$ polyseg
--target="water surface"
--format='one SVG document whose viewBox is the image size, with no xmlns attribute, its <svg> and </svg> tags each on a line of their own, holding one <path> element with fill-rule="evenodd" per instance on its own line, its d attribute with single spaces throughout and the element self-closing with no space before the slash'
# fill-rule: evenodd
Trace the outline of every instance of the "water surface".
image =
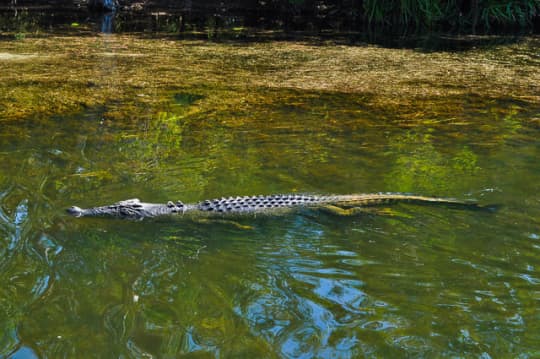
<svg viewBox="0 0 540 359">
<path fill-rule="evenodd" d="M 0 41 L 0 357 L 177 357 L 187 353 L 204 357 L 398 357 L 402 356 L 535 357 L 540 354 L 540 141 L 540 76 L 537 38 L 459 51 L 426 52 L 414 47 L 395 49 L 363 44 L 345 45 L 315 42 L 222 43 L 127 35 L 98 35 L 82 31 L 68 36 L 44 35 Z M 251 231 L 222 223 L 200 223 L 183 220 L 130 222 L 67 217 L 63 210 L 70 205 L 93 206 L 135 197 L 154 202 L 180 199 L 186 202 L 221 196 L 281 193 L 356 193 L 383 191 L 454 197 L 501 205 L 497 213 L 405 204 L 353 217 L 340 217 L 318 212 L 240 219 Z"/>
</svg>

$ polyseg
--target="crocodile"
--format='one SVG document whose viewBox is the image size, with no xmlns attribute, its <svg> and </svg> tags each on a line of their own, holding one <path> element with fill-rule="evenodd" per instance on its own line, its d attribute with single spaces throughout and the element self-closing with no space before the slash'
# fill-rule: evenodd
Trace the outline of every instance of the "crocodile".
<svg viewBox="0 0 540 359">
<path fill-rule="evenodd" d="M 429 197 L 397 193 L 376 193 L 372 194 L 322 195 L 278 194 L 274 195 L 242 196 L 204 200 L 196 203 L 186 204 L 181 201 L 164 203 L 145 203 L 136 198 L 122 201 L 109 205 L 84 209 L 76 206 L 69 207 L 66 212 L 75 217 L 111 217 L 137 220 L 167 216 L 186 216 L 194 218 L 225 217 L 245 215 L 272 214 L 308 208 L 326 210 L 333 213 L 343 215 L 352 215 L 363 211 L 366 207 L 397 202 L 409 202 L 429 204 L 441 204 L 449 206 L 468 207 L 472 208 L 481 207 L 476 202 L 459 200 L 450 198 Z"/>
</svg>

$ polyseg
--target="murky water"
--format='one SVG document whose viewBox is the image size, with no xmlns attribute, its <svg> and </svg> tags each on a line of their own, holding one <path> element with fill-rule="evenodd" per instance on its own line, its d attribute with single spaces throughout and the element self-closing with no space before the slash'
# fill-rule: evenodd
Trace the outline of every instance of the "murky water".
<svg viewBox="0 0 540 359">
<path fill-rule="evenodd" d="M 351 46 L 285 42 L 251 43 L 213 43 L 124 35 L 103 36 L 83 33 L 69 36 L 31 36 L 0 42 L 0 321 L 0 357 L 175 357 L 190 353 L 207 357 L 397 357 L 402 356 L 535 357 L 540 354 L 540 62 L 537 38 L 457 52 L 426 52 L 415 49 L 393 49 L 360 44 Z M 403 204 L 378 213 L 343 218 L 319 212 L 241 219 L 252 230 L 245 230 L 223 223 L 200 223 L 183 220 L 130 222 L 66 217 L 63 210 L 70 205 L 91 206 L 134 197 L 155 202 L 180 199 L 186 202 L 221 196 L 297 192 L 346 194 L 383 191 L 402 192 L 472 199 L 501 206 L 495 213 Z"/>
</svg>

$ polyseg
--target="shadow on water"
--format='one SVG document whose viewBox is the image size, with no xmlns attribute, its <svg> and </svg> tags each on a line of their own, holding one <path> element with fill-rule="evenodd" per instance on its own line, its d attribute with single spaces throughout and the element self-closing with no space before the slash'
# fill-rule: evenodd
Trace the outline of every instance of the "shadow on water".
<svg viewBox="0 0 540 359">
<path fill-rule="evenodd" d="M 58 35 L 71 35 L 82 36 L 94 33 L 113 33 L 136 34 L 143 37 L 188 40 L 208 40 L 213 42 L 260 43 L 271 41 L 303 41 L 323 45 L 329 42 L 351 46 L 358 45 L 372 44 L 388 48 L 417 49 L 421 51 L 464 51 L 520 42 L 528 32 L 506 35 L 478 36 L 469 34 L 457 35 L 431 32 L 427 35 L 391 33 L 386 29 L 379 31 L 359 29 L 357 25 L 335 26 L 336 20 L 331 15 L 323 20 L 315 14 L 304 13 L 293 15 L 294 20 L 289 19 L 290 14 L 281 10 L 227 9 L 220 10 L 209 7 L 195 7 L 189 10 L 178 8 L 135 10 L 126 8 L 122 10 L 104 13 L 88 11 L 83 7 L 71 8 L 65 5 L 55 8 L 25 6 L 18 11 L 9 7 L 0 9 L 0 29 L 16 36 L 37 36 L 44 31 Z M 13 40 L 13 35 L 1 34 L 3 40 Z M 295 25 L 286 25 L 291 22 L 299 22 Z"/>
</svg>

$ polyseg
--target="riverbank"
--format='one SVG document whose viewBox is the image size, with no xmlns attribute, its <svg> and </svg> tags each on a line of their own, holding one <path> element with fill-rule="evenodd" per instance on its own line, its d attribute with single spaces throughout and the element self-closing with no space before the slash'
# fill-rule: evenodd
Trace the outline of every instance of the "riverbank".
<svg viewBox="0 0 540 359">
<path fill-rule="evenodd" d="M 159 0 L 119 0 L 105 4 L 106 0 L 57 0 L 44 3 L 29 0 L 0 5 L 0 28 L 15 30 L 20 24 L 46 27 L 67 20 L 79 23 L 91 22 L 104 15 L 112 21 L 116 32 L 135 31 L 165 31 L 185 34 L 190 32 L 207 30 L 221 32 L 237 28 L 254 28 L 258 30 L 269 30 L 290 32 L 303 31 L 314 33 L 328 32 L 337 33 L 351 32 L 364 33 L 375 33 L 398 36 L 439 33 L 449 35 L 486 34 L 512 35 L 540 33 L 540 4 L 535 0 L 527 0 L 518 2 L 493 0 L 480 2 L 430 1 L 405 1 L 397 2 L 389 0 L 376 1 L 340 2 L 331 0 L 317 1 L 261 1 L 239 0 L 223 2 L 209 0 L 202 2 Z M 109 14 L 105 9 L 114 9 Z"/>
</svg>

